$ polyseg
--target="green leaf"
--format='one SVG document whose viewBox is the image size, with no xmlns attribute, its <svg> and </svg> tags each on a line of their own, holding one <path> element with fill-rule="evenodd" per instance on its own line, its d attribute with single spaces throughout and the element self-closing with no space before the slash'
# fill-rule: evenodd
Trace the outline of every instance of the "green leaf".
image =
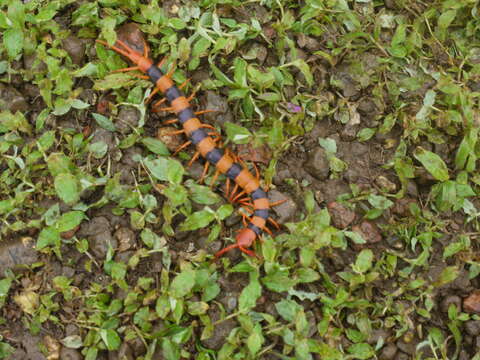
<svg viewBox="0 0 480 360">
<path fill-rule="evenodd" d="M 113 73 L 113 74 L 106 75 L 104 79 L 96 81 L 93 88 L 94 90 L 103 91 L 111 90 L 112 89 L 127 88 L 134 84 L 136 80 L 131 75 L 124 73 Z"/>
<path fill-rule="evenodd" d="M 435 287 L 440 287 L 445 285 L 453 281 L 459 276 L 460 272 L 457 266 L 449 266 L 445 268 L 444 268 L 440 275 L 438 279 L 434 284 Z"/>
<path fill-rule="evenodd" d="M 37 141 L 38 146 L 40 150 L 44 152 L 50 148 L 54 143 L 55 139 L 55 131 L 51 130 L 53 131 L 48 131 L 44 132 L 40 138 Z"/>
<path fill-rule="evenodd" d="M 141 233 L 140 236 L 142 240 L 147 247 L 151 249 L 159 249 L 163 247 L 166 243 L 165 239 L 159 236 L 151 230 L 148 228 L 144 228 Z"/>
<path fill-rule="evenodd" d="M 313 76 L 310 70 L 310 68 L 308 64 L 302 59 L 297 59 L 291 63 L 292 65 L 296 67 L 301 71 L 305 78 L 309 86 L 313 86 Z"/>
<path fill-rule="evenodd" d="M 372 250 L 368 249 L 363 249 L 359 254 L 354 265 L 352 265 L 352 269 L 356 272 L 360 274 L 364 273 L 371 268 L 373 259 L 374 257 Z"/>
<path fill-rule="evenodd" d="M 181 298 L 188 294 L 191 290 L 195 284 L 196 271 L 190 269 L 185 269 L 179 274 L 175 277 L 170 286 L 170 291 L 172 295 L 176 298 Z"/>
<path fill-rule="evenodd" d="M 90 62 L 86 64 L 81 68 L 73 72 L 72 75 L 75 77 L 93 77 L 97 75 L 98 69 L 97 65 L 93 63 Z"/>
<path fill-rule="evenodd" d="M 299 268 L 296 272 L 296 274 L 298 278 L 298 282 L 301 283 L 307 283 L 317 281 L 320 277 L 320 275 L 314 270 L 310 268 Z"/>
<path fill-rule="evenodd" d="M 115 330 L 111 329 L 101 329 L 100 331 L 100 335 L 108 350 L 111 351 L 117 350 L 120 346 L 121 342 L 121 340 L 119 336 Z"/>
<path fill-rule="evenodd" d="M 95 360 L 97 359 L 98 349 L 95 347 L 89 347 L 85 356 L 85 360 Z"/>
<path fill-rule="evenodd" d="M 262 292 L 261 286 L 258 280 L 258 273 L 252 272 L 250 275 L 250 282 L 242 291 L 239 298 L 239 311 L 246 311 L 251 309 L 256 306 L 256 303 Z"/>
<path fill-rule="evenodd" d="M 182 180 L 184 172 L 185 171 L 181 163 L 175 160 L 167 158 L 162 157 L 154 160 L 147 159 L 143 161 L 153 176 L 159 180 L 164 181 L 168 181 L 174 184 L 180 184 Z"/>
<path fill-rule="evenodd" d="M 188 303 L 187 310 L 187 312 L 191 315 L 196 316 L 205 314 L 209 308 L 209 306 L 206 302 L 200 301 L 196 302 L 192 302 Z"/>
<path fill-rule="evenodd" d="M 295 319 L 297 313 L 302 310 L 302 306 L 301 306 L 294 301 L 292 300 L 288 300 L 284 299 L 279 302 L 275 304 L 275 307 L 280 316 L 285 320 L 289 322 L 293 322 Z"/>
<path fill-rule="evenodd" d="M 69 173 L 63 173 L 56 176 L 54 181 L 55 189 L 59 198 L 63 200 L 67 204 L 72 204 L 76 203 L 79 199 L 80 192 L 79 185 L 77 178 L 73 175 Z"/>
<path fill-rule="evenodd" d="M 116 19 L 113 17 L 105 17 L 101 22 L 101 33 L 103 37 L 107 42 L 109 45 L 113 45 L 115 42 L 117 38 L 115 30 L 116 23 Z"/>
<path fill-rule="evenodd" d="M 89 150 L 96 159 L 102 159 L 106 154 L 108 150 L 108 144 L 103 141 L 96 141 L 98 142 L 90 143 L 88 147 Z"/>
<path fill-rule="evenodd" d="M 56 176 L 63 173 L 68 173 L 74 169 L 74 167 L 69 157 L 65 156 L 65 154 L 61 153 L 51 153 L 48 157 L 47 162 L 49 171 L 52 176 Z"/>
<path fill-rule="evenodd" d="M 102 115 L 97 113 L 93 113 L 92 115 L 96 121 L 99 126 L 109 131 L 114 132 L 116 131 L 116 128 L 111 119 L 106 117 Z"/>
<path fill-rule="evenodd" d="M 46 227 L 40 232 L 36 245 L 36 249 L 40 250 L 48 246 L 60 246 L 60 234 L 57 230 L 52 227 Z"/>
<path fill-rule="evenodd" d="M 443 29 L 444 29 L 448 28 L 455 18 L 457 13 L 457 10 L 453 9 L 451 9 L 442 13 L 438 19 L 438 26 Z"/>
<path fill-rule="evenodd" d="M 414 156 L 417 160 L 421 162 L 425 169 L 431 173 L 433 177 L 440 181 L 447 181 L 449 178 L 448 169 L 446 165 L 442 159 L 438 155 L 434 153 L 424 149 L 421 147 L 417 147 L 414 152 Z"/>
<path fill-rule="evenodd" d="M 282 292 L 290 290 L 297 282 L 291 278 L 286 270 L 280 270 L 276 269 L 270 273 L 266 276 L 262 278 L 262 283 L 270 290 L 277 292 Z"/>
<path fill-rule="evenodd" d="M 210 210 L 205 209 L 194 213 L 188 216 L 184 222 L 180 226 L 180 231 L 189 231 L 194 230 L 205 227 L 212 222 L 215 218 L 215 214 Z"/>
<path fill-rule="evenodd" d="M 22 52 L 23 47 L 24 35 L 22 30 L 18 28 L 11 28 L 3 31 L 3 43 L 7 51 L 7 53 L 10 59 L 13 59 Z"/>
<path fill-rule="evenodd" d="M 162 347 L 162 354 L 164 359 L 167 360 L 180 360 L 181 355 L 179 346 L 171 341 L 171 340 L 167 338 L 163 338 L 161 343 Z"/>
<path fill-rule="evenodd" d="M 56 1 L 52 1 L 39 10 L 38 14 L 34 17 L 37 22 L 42 22 L 50 20 L 54 17 L 60 7 L 60 2 Z"/>
<path fill-rule="evenodd" d="M 83 342 L 81 336 L 79 335 L 70 335 L 72 336 L 68 336 L 62 339 L 61 342 L 64 346 L 68 348 L 77 349 L 83 346 Z"/>
<path fill-rule="evenodd" d="M 141 213 L 138 211 L 135 210 L 130 213 L 130 221 L 133 228 L 139 230 L 143 229 L 145 225 L 145 216 Z"/>
<path fill-rule="evenodd" d="M 172 206 L 176 207 L 181 205 L 185 203 L 188 199 L 188 192 L 183 186 L 175 184 L 170 184 L 168 187 L 163 190 L 163 194 L 168 198 L 171 203 Z"/>
<path fill-rule="evenodd" d="M 0 359 L 4 359 L 10 356 L 10 355 L 14 353 L 15 349 L 15 348 L 10 345 L 9 344 L 4 342 L 0 342 Z"/>
<path fill-rule="evenodd" d="M 247 339 L 247 346 L 249 350 L 249 351 L 253 356 L 260 350 L 262 345 L 264 342 L 264 338 L 262 334 L 262 330 L 261 325 L 257 323 L 253 331 Z"/>
<path fill-rule="evenodd" d="M 228 139 L 236 144 L 247 144 L 250 140 L 252 136 L 252 133 L 247 129 L 246 128 L 236 124 L 230 122 L 226 122 L 225 127 Z"/>
<path fill-rule="evenodd" d="M 85 214 L 81 211 L 71 211 L 62 215 L 55 225 L 56 229 L 60 232 L 64 232 L 73 229 L 80 224 L 85 217 Z"/>
<path fill-rule="evenodd" d="M 348 352 L 356 359 L 364 360 L 372 358 L 375 354 L 374 350 L 369 344 L 365 343 L 358 343 L 360 344 L 355 344 L 351 346 L 348 348 Z"/>
<path fill-rule="evenodd" d="M 166 145 L 161 141 L 155 138 L 150 137 L 146 137 L 141 140 L 142 143 L 152 152 L 158 155 L 164 156 L 168 156 L 171 154 L 170 153 Z"/>
<path fill-rule="evenodd" d="M 364 128 L 358 132 L 357 135 L 358 140 L 362 142 L 364 141 L 368 141 L 370 139 L 375 135 L 376 129 L 377 128 Z"/>
<path fill-rule="evenodd" d="M 199 204 L 208 205 L 212 205 L 220 201 L 220 196 L 213 191 L 210 187 L 197 184 L 193 182 L 189 182 L 187 185 L 191 193 L 192 200 Z"/>
</svg>

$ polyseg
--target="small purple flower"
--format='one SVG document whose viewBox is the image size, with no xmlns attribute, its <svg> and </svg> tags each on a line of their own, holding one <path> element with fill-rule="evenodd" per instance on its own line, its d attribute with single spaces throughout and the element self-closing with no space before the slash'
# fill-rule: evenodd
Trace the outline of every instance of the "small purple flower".
<svg viewBox="0 0 480 360">
<path fill-rule="evenodd" d="M 288 104 L 287 102 L 287 107 L 288 111 L 292 112 L 293 113 L 298 113 L 302 111 L 302 107 L 289 102 Z"/>
</svg>

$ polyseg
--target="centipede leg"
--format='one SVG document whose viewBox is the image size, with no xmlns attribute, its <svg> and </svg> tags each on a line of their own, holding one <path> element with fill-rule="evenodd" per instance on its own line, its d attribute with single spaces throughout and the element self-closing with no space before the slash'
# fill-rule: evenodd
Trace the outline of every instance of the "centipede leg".
<svg viewBox="0 0 480 360">
<path fill-rule="evenodd" d="M 154 112 L 162 112 L 160 111 L 169 112 L 173 112 L 174 110 L 174 108 L 172 107 L 163 107 L 165 108 L 160 108 L 156 109 L 158 108 L 153 109 Z"/>
<path fill-rule="evenodd" d="M 287 201 L 287 199 L 282 199 L 284 200 L 280 200 L 275 202 L 270 202 L 269 205 L 271 207 L 277 206 Z"/>
<path fill-rule="evenodd" d="M 195 112 L 195 115 L 202 115 L 208 113 L 214 112 L 218 112 L 218 110 L 217 110 L 205 109 L 207 110 L 203 110 Z"/>
<path fill-rule="evenodd" d="M 244 253 L 252 257 L 256 257 L 258 256 L 254 252 L 243 247 L 239 246 L 238 248 Z"/>
<path fill-rule="evenodd" d="M 165 98 L 163 98 L 152 105 L 152 112 L 154 112 L 156 113 L 161 111 L 162 110 L 158 107 L 167 101 L 167 99 Z"/>
<path fill-rule="evenodd" d="M 123 72 L 134 71 L 139 70 L 139 67 L 137 66 L 132 66 L 134 67 L 130 67 L 118 69 L 112 71 L 112 73 Z"/>
<path fill-rule="evenodd" d="M 182 150 L 187 147 L 192 143 L 192 141 L 188 141 L 186 142 L 180 146 L 175 150 L 174 155 L 175 155 Z"/>
<path fill-rule="evenodd" d="M 272 225 L 276 227 L 278 231 L 280 229 L 280 225 L 273 219 L 269 217 L 267 220 L 268 221 L 271 223 L 272 223 Z"/>
<path fill-rule="evenodd" d="M 167 77 L 171 78 L 173 75 L 176 69 L 176 61 L 173 62 L 175 63 L 173 63 L 171 68 L 166 75 Z"/>
<path fill-rule="evenodd" d="M 187 167 L 191 167 L 194 162 L 200 157 L 200 152 L 198 151 L 196 151 L 187 165 Z"/>
<path fill-rule="evenodd" d="M 273 235 L 272 231 L 265 226 L 264 226 L 262 230 L 268 233 L 269 235 L 273 237 Z"/>
<path fill-rule="evenodd" d="M 233 203 L 237 202 L 240 197 L 246 194 L 247 193 L 243 190 L 237 194 L 232 200 L 232 204 Z"/>
<path fill-rule="evenodd" d="M 210 186 L 212 189 L 214 185 L 217 180 L 219 175 L 220 175 L 220 171 L 218 170 L 216 170 L 213 176 L 212 180 L 210 184 Z"/>
<path fill-rule="evenodd" d="M 244 214 L 242 214 L 242 222 L 245 228 L 246 227 L 248 226 L 248 221 L 246 220 L 250 218 Z"/>
<path fill-rule="evenodd" d="M 206 162 L 204 166 L 204 168 L 201 176 L 199 180 L 200 185 L 202 183 L 203 183 L 205 177 L 208 171 L 210 164 L 209 162 Z"/>
<path fill-rule="evenodd" d="M 180 120 L 176 119 L 170 119 L 172 120 L 168 120 L 162 123 L 165 125 L 173 124 L 178 122 Z"/>
</svg>

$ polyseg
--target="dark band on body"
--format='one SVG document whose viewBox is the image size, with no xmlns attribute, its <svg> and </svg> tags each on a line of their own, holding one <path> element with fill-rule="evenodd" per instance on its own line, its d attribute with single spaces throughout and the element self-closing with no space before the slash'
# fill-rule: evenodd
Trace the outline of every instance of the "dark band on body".
<svg viewBox="0 0 480 360">
<path fill-rule="evenodd" d="M 205 158 L 211 163 L 215 165 L 218 163 L 223 156 L 224 154 L 222 150 L 215 148 L 206 154 Z"/>
<path fill-rule="evenodd" d="M 183 110 L 178 114 L 178 118 L 181 124 L 185 123 L 187 121 L 195 116 L 191 108 L 187 108 Z"/>
<path fill-rule="evenodd" d="M 153 65 L 147 70 L 147 74 L 153 83 L 156 84 L 157 82 L 163 75 L 162 71 L 157 67 L 158 66 Z"/>
<path fill-rule="evenodd" d="M 183 96 L 182 92 L 174 85 L 173 86 L 166 90 L 165 95 L 167 99 L 170 103 L 176 99 L 181 96 Z"/>
<path fill-rule="evenodd" d="M 254 212 L 254 216 L 257 216 L 262 218 L 266 220 L 269 218 L 269 210 L 267 209 L 256 209 Z"/>
<path fill-rule="evenodd" d="M 191 133 L 190 138 L 193 144 L 195 145 L 199 144 L 202 140 L 206 138 L 207 136 L 204 130 L 202 129 L 197 129 Z"/>
<path fill-rule="evenodd" d="M 228 170 L 226 173 L 226 175 L 229 179 L 234 180 L 239 175 L 242 170 L 242 166 L 236 163 L 234 163 Z"/>
<path fill-rule="evenodd" d="M 265 191 L 263 191 L 260 187 L 251 193 L 251 195 L 253 200 L 257 200 L 263 198 L 267 198 L 267 195 Z"/>
<path fill-rule="evenodd" d="M 257 234 L 255 235 L 260 235 L 262 231 L 261 229 L 252 223 L 250 223 L 249 225 L 248 223 L 248 228 L 249 228 L 255 232 Z"/>
</svg>

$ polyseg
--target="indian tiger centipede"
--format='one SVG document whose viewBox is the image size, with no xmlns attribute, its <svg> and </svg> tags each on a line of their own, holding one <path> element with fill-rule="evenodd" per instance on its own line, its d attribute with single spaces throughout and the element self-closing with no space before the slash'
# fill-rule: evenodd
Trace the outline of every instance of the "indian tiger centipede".
<svg viewBox="0 0 480 360">
<path fill-rule="evenodd" d="M 216 167 L 214 179 L 221 173 L 227 176 L 227 193 L 232 180 L 236 185 L 233 194 L 238 187 L 242 190 L 239 194 L 231 196 L 230 200 L 238 200 L 251 216 L 248 224 L 244 214 L 244 221 L 245 227 L 241 229 L 235 237 L 236 243 L 226 247 L 215 254 L 215 259 L 232 249 L 237 248 L 249 256 L 256 256 L 254 252 L 248 249 L 260 235 L 262 231 L 271 232 L 266 226 L 268 220 L 278 227 L 277 223 L 269 217 L 269 210 L 272 205 L 269 201 L 266 193 L 260 186 L 258 170 L 256 167 L 257 176 L 253 175 L 243 163 L 229 153 L 216 147 L 217 139 L 212 138 L 204 129 L 211 127 L 203 123 L 195 116 L 205 112 L 194 112 L 190 104 L 192 97 L 186 98 L 181 89 L 184 85 L 177 87 L 171 79 L 172 71 L 165 73 L 160 69 L 162 62 L 157 66 L 148 56 L 149 49 L 143 38 L 143 54 L 135 50 L 122 40 L 117 39 L 116 43 L 112 46 L 101 40 L 96 41 L 129 59 L 135 66 L 117 71 L 123 71 L 138 70 L 145 74 L 139 77 L 150 80 L 154 84 L 155 88 L 151 95 L 159 92 L 165 97 L 154 105 L 154 111 L 165 101 L 169 102 L 170 107 L 162 109 L 174 112 L 183 128 L 176 133 L 184 133 L 190 140 L 181 147 L 191 144 L 195 145 L 197 152 L 194 156 L 195 159 L 200 155 L 207 161 L 206 168 L 210 163 Z M 240 197 L 251 195 L 251 200 Z"/>
</svg>

